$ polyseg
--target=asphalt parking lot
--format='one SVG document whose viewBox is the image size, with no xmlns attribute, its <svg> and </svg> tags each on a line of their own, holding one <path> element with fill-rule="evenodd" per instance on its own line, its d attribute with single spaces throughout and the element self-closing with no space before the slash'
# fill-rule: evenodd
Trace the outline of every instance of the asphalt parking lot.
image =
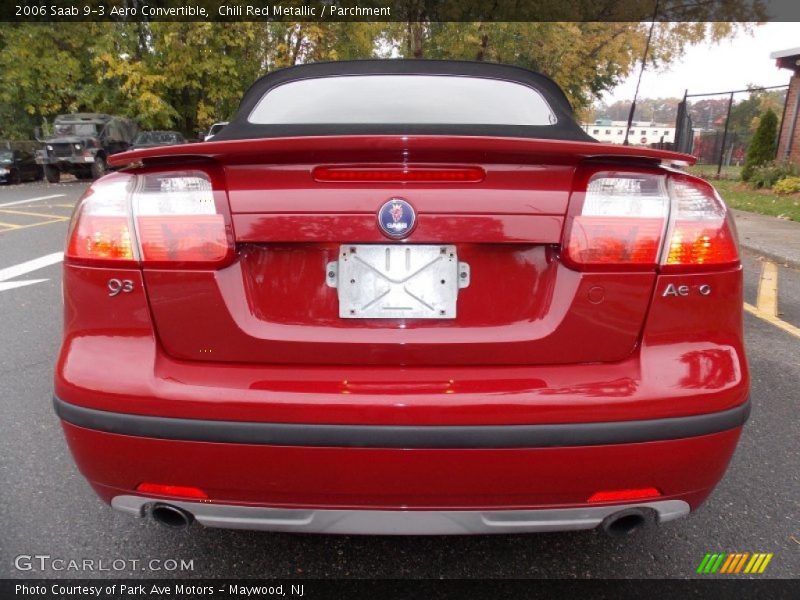
<svg viewBox="0 0 800 600">
<path fill-rule="evenodd" d="M 150 520 L 138 520 L 116 513 L 100 502 L 73 465 L 51 405 L 51 375 L 61 333 L 60 264 L 54 254 L 61 251 L 71 209 L 86 183 L 78 182 L 53 185 L 38 183 L 0 188 L 0 407 L 4 432 L 0 437 L 0 577 L 287 577 L 436 578 L 545 577 L 611 578 L 691 577 L 707 552 L 761 552 L 775 554 L 763 577 L 797 577 L 800 572 L 800 438 L 797 427 L 800 404 L 800 337 L 748 312 L 745 319 L 752 380 L 753 413 L 725 479 L 702 509 L 688 518 L 641 532 L 626 540 L 612 539 L 596 531 L 529 535 L 462 537 L 340 537 L 212 530 L 195 526 L 185 530 L 167 529 Z M 84 572 L 44 570 L 20 571 L 13 565 L 18 555 L 48 555 L 52 558 L 141 561 L 118 571 Z M 779 266 L 778 306 L 781 320 L 800 328 L 800 271 Z M 749 253 L 744 257 L 747 302 L 755 307 L 758 281 L 763 262 Z M 150 570 L 149 559 L 192 561 L 190 571 Z"/>
</svg>

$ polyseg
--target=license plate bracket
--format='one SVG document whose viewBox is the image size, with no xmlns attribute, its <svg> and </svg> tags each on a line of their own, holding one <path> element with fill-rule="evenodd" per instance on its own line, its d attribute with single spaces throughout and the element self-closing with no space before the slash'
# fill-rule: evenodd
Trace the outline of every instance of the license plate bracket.
<svg viewBox="0 0 800 600">
<path fill-rule="evenodd" d="M 468 264 L 458 261 L 455 245 L 420 245 L 402 244 L 380 245 L 351 245 L 340 246 L 338 260 L 327 265 L 326 284 L 337 289 L 339 302 L 339 317 L 349 319 L 455 319 L 457 315 L 458 290 L 469 286 L 470 272 Z"/>
</svg>

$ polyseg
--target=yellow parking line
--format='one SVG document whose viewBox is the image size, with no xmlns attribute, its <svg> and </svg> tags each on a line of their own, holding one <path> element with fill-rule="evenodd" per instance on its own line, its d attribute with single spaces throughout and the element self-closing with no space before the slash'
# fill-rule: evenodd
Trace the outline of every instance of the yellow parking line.
<svg viewBox="0 0 800 600">
<path fill-rule="evenodd" d="M 778 317 L 778 279 L 779 271 L 777 265 L 769 260 L 763 263 L 758 288 L 756 306 L 744 302 L 744 307 L 746 311 L 796 337 L 800 338 L 800 329 Z"/>
<path fill-rule="evenodd" d="M 49 218 L 61 220 L 65 220 L 70 218 L 62 215 L 55 215 L 47 213 L 37 212 L 32 212 L 15 210 L 1 209 L 0 214 L 11 214 L 27 216 L 31 216 Z"/>
<path fill-rule="evenodd" d="M 14 231 L 19 230 L 63 222 L 68 220 L 68 218 L 65 218 L 57 220 L 51 220 L 45 221 L 24 225 L 16 225 L 10 224 L 0 223 L 0 226 L 5 226 L 10 228 L 0 232 L 0 233 L 4 233 L 8 231 Z"/>
<path fill-rule="evenodd" d="M 758 288 L 756 306 L 761 313 L 770 315 L 774 317 L 778 317 L 778 267 L 774 262 L 766 261 L 762 264 L 762 268 Z"/>
<path fill-rule="evenodd" d="M 761 312 L 758 308 L 748 303 L 744 303 L 744 309 L 755 316 L 779 328 L 796 337 L 800 338 L 800 328 L 796 327 L 790 323 L 786 322 L 775 316 Z"/>
</svg>

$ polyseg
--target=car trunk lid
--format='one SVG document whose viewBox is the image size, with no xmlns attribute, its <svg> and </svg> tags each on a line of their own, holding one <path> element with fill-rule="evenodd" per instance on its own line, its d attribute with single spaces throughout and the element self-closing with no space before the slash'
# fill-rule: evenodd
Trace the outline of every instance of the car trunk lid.
<svg viewBox="0 0 800 600">
<path fill-rule="evenodd" d="M 142 162 L 149 166 L 212 162 L 223 166 L 237 250 L 234 262 L 221 270 L 144 268 L 148 296 L 160 342 L 170 356 L 190 360 L 278 363 L 430 365 L 439 364 L 547 364 L 622 360 L 635 349 L 651 296 L 654 272 L 579 272 L 566 267 L 560 259 L 562 231 L 577 168 L 588 160 L 633 164 L 687 161 L 686 155 L 579 142 L 432 136 L 350 136 L 213 142 L 192 147 L 136 151 L 114 157 L 114 162 Z M 436 318 L 347 318 L 342 313 L 342 285 L 351 285 L 350 280 L 331 285 L 331 269 L 345 257 L 352 258 L 361 246 L 376 246 L 389 257 L 398 250 L 427 251 L 437 248 L 457 265 L 448 273 L 458 278 L 462 263 L 468 270 L 469 286 L 458 288 L 453 310 Z M 320 167 L 387 169 L 481 169 L 481 181 L 457 182 L 405 181 L 320 181 L 314 171 Z M 379 229 L 375 215 L 379 207 L 391 198 L 402 198 L 417 210 L 417 226 L 406 240 L 390 240 Z M 441 281 L 438 277 L 420 285 L 427 289 Z M 383 281 L 377 275 L 368 285 L 375 287 Z"/>
</svg>

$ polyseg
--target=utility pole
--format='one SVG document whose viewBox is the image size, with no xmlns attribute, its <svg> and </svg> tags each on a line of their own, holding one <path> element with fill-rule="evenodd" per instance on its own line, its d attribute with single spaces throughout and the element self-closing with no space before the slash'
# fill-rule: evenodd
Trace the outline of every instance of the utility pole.
<svg viewBox="0 0 800 600">
<path fill-rule="evenodd" d="M 645 69 L 658 12 L 660 0 L 656 0 L 652 19 L 642 59 L 642 63 L 633 99 L 628 116 L 623 145 L 629 145 L 629 135 L 636 108 L 636 104 L 643 73 Z"/>
</svg>

